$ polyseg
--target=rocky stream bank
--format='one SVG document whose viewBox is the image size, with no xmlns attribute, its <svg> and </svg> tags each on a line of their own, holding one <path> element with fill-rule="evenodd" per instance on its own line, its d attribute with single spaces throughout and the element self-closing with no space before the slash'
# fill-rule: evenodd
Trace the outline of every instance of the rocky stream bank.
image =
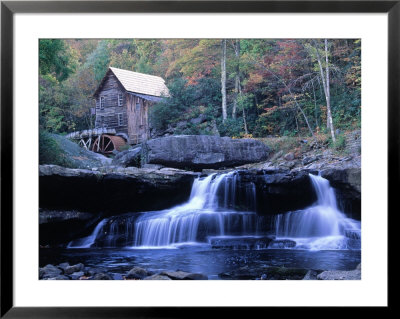
<svg viewBox="0 0 400 319">
<path fill-rule="evenodd" d="M 156 272 L 139 267 L 132 267 L 129 271 L 122 273 L 109 272 L 106 269 L 89 267 L 81 263 L 71 265 L 67 262 L 56 265 L 49 264 L 39 269 L 39 279 L 44 280 L 208 280 L 207 275 L 199 273 L 192 273 L 179 270 L 167 270 Z M 327 270 L 313 270 L 298 268 L 274 267 L 269 266 L 251 267 L 245 266 L 233 271 L 219 274 L 219 279 L 230 280 L 234 279 L 245 280 L 361 280 L 361 263 L 355 269 L 347 271 Z"/>
</svg>

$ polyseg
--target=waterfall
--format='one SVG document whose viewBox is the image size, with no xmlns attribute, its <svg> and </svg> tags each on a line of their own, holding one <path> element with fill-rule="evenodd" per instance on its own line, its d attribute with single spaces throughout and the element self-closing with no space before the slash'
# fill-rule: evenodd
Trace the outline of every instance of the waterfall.
<svg viewBox="0 0 400 319">
<path fill-rule="evenodd" d="M 177 247 L 177 245 L 208 244 L 211 240 L 265 236 L 267 230 L 265 218 L 256 214 L 256 187 L 252 181 L 241 180 L 240 172 L 233 171 L 228 173 L 214 174 L 204 177 L 199 177 L 194 180 L 188 202 L 165 210 L 139 213 L 131 213 L 107 218 L 101 221 L 96 227 L 90 236 L 70 242 L 67 248 L 114 247 L 147 248 Z M 338 209 L 334 189 L 330 186 L 329 181 L 320 176 L 309 175 L 314 190 L 317 196 L 317 200 L 314 204 L 304 209 L 277 215 L 273 221 L 273 229 L 275 233 L 276 241 L 271 243 L 269 248 L 282 247 L 282 243 L 288 243 L 287 247 L 291 249 L 329 250 L 334 249 L 361 249 L 361 222 L 348 218 Z"/>
<path fill-rule="evenodd" d="M 302 210 L 277 215 L 275 219 L 275 232 L 277 238 L 287 239 L 291 239 L 297 242 L 296 248 L 313 249 L 347 249 L 351 248 L 360 249 L 360 240 L 359 236 L 361 226 L 360 222 L 346 217 L 344 213 L 340 212 L 337 207 L 336 198 L 334 190 L 330 185 L 329 181 L 320 176 L 309 174 L 310 178 L 317 197 L 317 202 L 312 206 Z"/>
<path fill-rule="evenodd" d="M 176 243 L 182 243 L 205 242 L 208 236 L 222 236 L 238 232 L 247 234 L 256 222 L 257 217 L 255 212 L 240 212 L 226 209 L 235 205 L 237 176 L 236 171 L 222 174 L 213 174 L 203 178 L 199 178 L 194 181 L 189 201 L 182 205 L 174 207 L 170 209 L 158 212 L 144 214 L 138 218 L 135 225 L 136 231 L 135 246 L 167 246 Z M 255 197 L 255 187 L 251 189 L 254 191 L 251 197 Z"/>
<path fill-rule="evenodd" d="M 103 228 L 107 221 L 107 219 L 103 219 L 95 228 L 91 235 L 87 237 L 72 241 L 68 244 L 67 248 L 89 248 L 94 244 L 97 237 L 100 232 Z"/>
<path fill-rule="evenodd" d="M 179 244 L 207 243 L 209 237 L 222 236 L 239 236 L 256 234 L 260 233 L 260 219 L 255 212 L 255 184 L 250 182 L 246 183 L 243 189 L 239 190 L 237 186 L 239 179 L 238 172 L 233 171 L 228 173 L 216 174 L 197 178 L 193 183 L 189 199 L 186 203 L 165 210 L 118 216 L 106 219 L 99 223 L 91 235 L 85 238 L 74 241 L 69 244 L 67 248 L 87 248 L 95 246 L 104 247 L 164 247 Z M 236 198 L 242 198 L 246 210 L 242 211 L 235 209 L 239 204 Z"/>
</svg>

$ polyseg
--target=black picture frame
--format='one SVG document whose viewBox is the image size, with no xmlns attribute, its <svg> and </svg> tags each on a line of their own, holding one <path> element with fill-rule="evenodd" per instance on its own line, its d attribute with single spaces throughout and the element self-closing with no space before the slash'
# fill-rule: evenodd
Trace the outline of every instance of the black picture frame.
<svg viewBox="0 0 400 319">
<path fill-rule="evenodd" d="M 15 13 L 106 13 L 139 12 L 178 13 L 238 12 L 255 13 L 259 12 L 280 13 L 388 13 L 388 19 L 388 153 L 388 217 L 391 217 L 389 212 L 396 213 L 399 182 L 399 154 L 400 134 L 399 118 L 400 66 L 400 0 L 392 1 L 278 1 L 273 1 L 1 1 L 1 282 L 1 318 L 62 318 L 103 318 L 162 317 L 166 318 L 189 317 L 193 315 L 229 315 L 233 312 L 237 314 L 237 309 L 215 308 L 202 307 L 195 310 L 184 307 L 151 308 L 139 307 L 52 307 L 38 307 L 32 308 L 14 307 L 13 300 L 13 159 L 13 22 Z M 266 311 L 264 307 L 246 309 L 246 317 L 251 316 L 259 311 Z M 309 309 L 289 307 L 299 315 Z M 281 312 L 276 308 L 268 308 L 268 314 Z M 341 309 L 337 307 L 329 310 L 333 314 Z M 380 309 L 389 310 L 391 304 L 389 297 L 388 306 Z M 388 243 L 394 242 L 389 237 L 394 233 L 389 231 Z M 393 226 L 393 222 L 388 224 Z"/>
</svg>

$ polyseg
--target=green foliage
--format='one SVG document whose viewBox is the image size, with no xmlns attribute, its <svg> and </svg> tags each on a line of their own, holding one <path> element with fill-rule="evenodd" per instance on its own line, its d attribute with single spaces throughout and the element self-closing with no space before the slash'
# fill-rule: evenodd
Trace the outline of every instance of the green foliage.
<svg viewBox="0 0 400 319">
<path fill-rule="evenodd" d="M 63 166 L 68 167 L 73 167 L 72 163 L 68 159 L 66 155 L 62 150 L 57 142 L 52 136 L 51 134 L 43 130 L 39 130 L 39 164 L 51 164 Z"/>
<path fill-rule="evenodd" d="M 169 89 L 171 97 L 160 102 L 155 105 L 151 108 L 150 116 L 151 126 L 158 130 L 163 130 L 167 129 L 168 125 L 178 122 L 182 117 L 184 113 L 193 103 L 193 96 L 194 94 L 191 87 L 186 87 L 186 81 L 181 78 L 174 81 L 169 85 Z"/>
<path fill-rule="evenodd" d="M 331 139 L 330 142 L 331 147 L 338 151 L 342 151 L 345 150 L 346 144 L 346 140 L 344 134 L 340 134 L 340 135 L 335 136 L 336 140 L 333 144 L 333 142 Z"/>
<path fill-rule="evenodd" d="M 152 126 L 157 130 L 163 130 L 167 129 L 169 125 L 174 125 L 181 121 L 186 121 L 198 117 L 201 113 L 209 120 L 218 118 L 219 114 L 218 107 L 220 104 L 220 87 L 217 82 L 209 78 L 202 78 L 195 84 L 190 85 L 184 78 L 178 78 L 171 81 L 168 87 L 170 92 L 171 97 L 160 102 L 153 106 L 150 110 L 150 119 Z M 184 127 L 178 128 L 175 133 L 178 134 L 209 134 L 207 129 L 198 125 L 187 123 Z"/>
<path fill-rule="evenodd" d="M 218 129 L 220 133 L 221 136 L 240 137 L 244 130 L 243 125 L 243 119 L 241 118 L 232 119 L 234 118 L 229 118 L 224 122 L 222 122 L 222 120 L 218 121 Z"/>
<path fill-rule="evenodd" d="M 296 136 L 297 132 L 298 134 L 297 130 L 292 130 L 290 131 L 286 130 L 283 132 L 283 136 L 293 137 Z"/>
<path fill-rule="evenodd" d="M 50 75 L 46 75 L 40 79 L 39 94 L 39 122 L 42 128 L 51 132 L 60 132 L 68 130 L 69 126 L 65 117 L 64 108 L 67 103 L 67 98 L 63 92 L 62 85 L 58 82 L 56 78 Z"/>
<path fill-rule="evenodd" d="M 228 119 L 222 123 L 221 100 L 221 39 L 134 39 L 74 40 L 44 39 L 39 41 L 39 99 L 40 127 L 50 132 L 62 133 L 94 127 L 94 118 L 90 113 L 90 108 L 94 107 L 93 94 L 109 66 L 160 76 L 166 79 L 172 97 L 164 100 L 151 108 L 150 120 L 153 128 L 161 131 L 173 126 L 175 134 L 211 134 L 215 122 L 221 136 L 244 137 L 246 121 L 248 134 L 256 138 L 284 136 L 290 138 L 310 135 L 304 116 L 306 116 L 314 134 L 327 132 L 326 127 L 327 119 L 326 102 L 317 57 L 317 51 L 324 58 L 324 40 L 300 39 L 240 39 L 239 57 L 235 53 L 237 39 L 227 39 L 227 97 Z M 361 127 L 361 39 L 329 39 L 329 53 L 331 106 L 334 127 L 344 131 Z M 237 93 L 236 79 L 239 74 L 241 93 Z M 206 121 L 190 121 L 201 115 Z M 237 106 L 235 119 L 232 113 L 234 104 Z M 322 58 L 322 67 L 327 64 Z"/>
<path fill-rule="evenodd" d="M 94 79 L 99 83 L 104 76 L 109 66 L 110 60 L 110 54 L 108 41 L 104 40 L 100 41 L 96 49 L 87 57 L 87 60 L 83 67 L 93 70 Z"/>
<path fill-rule="evenodd" d="M 148 65 L 148 63 L 144 58 L 140 58 L 136 65 L 135 70 L 137 72 L 148 74 L 152 74 L 153 73 L 153 69 L 149 63 Z"/>
<path fill-rule="evenodd" d="M 62 81 L 66 79 L 74 70 L 74 66 L 71 62 L 70 56 L 67 54 L 65 46 L 63 40 L 55 39 L 40 39 L 39 42 L 39 66 L 40 74 L 44 75 L 49 74 L 54 74 L 57 80 Z"/>
<path fill-rule="evenodd" d="M 160 131 L 167 129 L 169 123 L 173 122 L 175 118 L 174 116 L 176 116 L 180 114 L 174 111 L 170 111 L 170 106 L 165 102 L 160 102 L 152 107 L 151 109 L 150 116 L 150 120 L 152 128 L 153 128 Z"/>
</svg>

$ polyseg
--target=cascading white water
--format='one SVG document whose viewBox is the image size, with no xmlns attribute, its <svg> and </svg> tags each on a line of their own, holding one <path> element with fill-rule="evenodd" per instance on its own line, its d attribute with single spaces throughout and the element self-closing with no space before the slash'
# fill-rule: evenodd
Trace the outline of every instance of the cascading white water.
<svg viewBox="0 0 400 319">
<path fill-rule="evenodd" d="M 67 248 L 89 248 L 94 244 L 97 237 L 99 233 L 100 232 L 107 221 L 107 219 L 103 219 L 95 228 L 91 235 L 87 237 L 72 241 L 68 244 Z"/>
<path fill-rule="evenodd" d="M 310 178 L 317 197 L 317 201 L 314 205 L 303 210 L 296 211 L 278 215 L 275 220 L 275 230 L 277 238 L 287 239 L 291 239 L 297 242 L 296 248 L 315 249 L 348 249 L 351 245 L 358 248 L 360 242 L 354 243 L 355 238 L 349 238 L 348 234 L 359 234 L 361 226 L 360 222 L 346 217 L 343 213 L 338 210 L 336 200 L 334 189 L 330 186 L 329 181 L 320 176 L 309 174 Z"/>
<path fill-rule="evenodd" d="M 90 236 L 73 241 L 69 244 L 67 248 L 88 248 L 92 246 L 113 247 L 121 246 L 128 247 L 163 247 L 175 244 L 199 242 L 207 242 L 208 236 L 240 235 L 246 235 L 259 232 L 260 224 L 259 218 L 252 209 L 255 205 L 255 187 L 253 182 L 246 186 L 243 192 L 244 202 L 251 211 L 240 211 L 234 210 L 236 203 L 236 195 L 237 172 L 210 175 L 204 178 L 196 178 L 193 184 L 189 200 L 185 203 L 166 210 L 142 213 L 138 218 L 136 214 L 128 214 L 107 219 L 100 222 Z"/>
<path fill-rule="evenodd" d="M 203 178 L 197 178 L 193 184 L 189 200 L 185 203 L 166 210 L 136 214 L 127 214 L 102 220 L 96 227 L 90 236 L 70 242 L 68 248 L 112 247 L 173 247 L 177 244 L 192 244 L 196 242 L 207 242 L 209 238 L 240 236 L 255 236 L 265 234 L 265 230 L 263 218 L 255 214 L 256 193 L 255 184 L 248 181 L 239 183 L 240 179 L 238 172 L 231 172 L 222 174 L 213 174 Z M 293 243 L 286 247 L 297 249 L 360 249 L 360 233 L 361 225 L 359 221 L 348 218 L 338 209 L 334 190 L 325 178 L 309 174 L 310 178 L 317 197 L 316 203 L 306 209 L 277 215 L 274 222 L 276 240 L 287 239 Z M 237 210 L 237 207 L 242 205 L 246 207 L 248 211 Z M 282 245 L 271 245 L 271 249 Z"/>
<path fill-rule="evenodd" d="M 242 230 L 247 231 L 250 218 L 255 219 L 256 216 L 254 212 L 239 212 L 220 209 L 227 207 L 231 201 L 235 198 L 236 186 L 235 172 L 231 172 L 219 175 L 213 174 L 203 179 L 199 178 L 194 181 L 189 201 L 183 205 L 177 206 L 171 209 L 153 213 L 147 213 L 139 217 L 135 225 L 136 232 L 135 239 L 135 246 L 167 246 L 174 243 L 195 242 L 199 240 L 199 231 L 200 223 L 207 224 L 209 229 L 205 230 L 206 235 L 223 236 L 227 232 L 231 231 L 232 219 L 239 218 L 242 225 Z M 220 189 L 223 185 L 225 194 L 223 208 L 219 203 L 219 198 L 218 193 Z"/>
</svg>

